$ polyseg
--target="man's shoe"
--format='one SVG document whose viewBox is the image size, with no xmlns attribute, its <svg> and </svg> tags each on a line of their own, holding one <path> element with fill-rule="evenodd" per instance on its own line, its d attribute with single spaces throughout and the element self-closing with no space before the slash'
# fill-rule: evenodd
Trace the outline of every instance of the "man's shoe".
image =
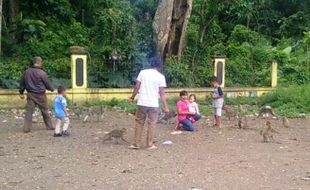
<svg viewBox="0 0 310 190">
<path fill-rule="evenodd" d="M 61 137 L 63 135 L 61 134 L 56 134 L 55 132 L 54 137 Z"/>
</svg>

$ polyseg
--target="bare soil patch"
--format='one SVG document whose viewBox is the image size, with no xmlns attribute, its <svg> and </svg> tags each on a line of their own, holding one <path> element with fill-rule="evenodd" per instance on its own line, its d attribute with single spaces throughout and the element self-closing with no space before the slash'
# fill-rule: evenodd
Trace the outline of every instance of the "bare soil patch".
<svg viewBox="0 0 310 190">
<path fill-rule="evenodd" d="M 224 125 L 221 130 L 210 127 L 213 119 L 207 116 L 197 123 L 198 130 L 194 132 L 184 132 L 174 135 L 170 133 L 174 131 L 175 124 L 164 125 L 160 124 L 157 129 L 156 142 L 159 148 L 150 152 L 144 148 L 137 150 L 128 149 L 128 144 L 124 143 L 117 145 L 110 141 L 102 143 L 104 133 L 113 129 L 125 127 L 128 129 L 127 140 L 131 142 L 133 130 L 134 117 L 125 113 L 112 110 L 104 113 L 104 118 L 99 122 L 85 122 L 72 118 L 71 137 L 53 138 L 53 131 L 45 130 L 41 117 L 34 125 L 31 133 L 26 134 L 22 133 L 22 118 L 16 118 L 10 111 L 1 113 L 0 120 L 0 189 L 5 190 L 22 189 L 20 190 L 49 189 L 77 190 L 130 189 L 134 190 L 141 189 L 176 189 L 181 190 L 198 189 L 237 190 L 288 189 L 309 189 L 310 185 L 310 119 L 291 119 L 291 128 L 284 128 L 279 120 L 270 120 L 280 134 L 275 134 L 275 143 L 262 143 L 262 138 L 259 134 L 259 128 L 265 123 L 265 119 L 248 118 L 251 129 L 238 130 L 236 120 L 231 121 L 224 119 Z M 172 145 L 163 145 L 164 141 L 172 141 Z"/>
</svg>

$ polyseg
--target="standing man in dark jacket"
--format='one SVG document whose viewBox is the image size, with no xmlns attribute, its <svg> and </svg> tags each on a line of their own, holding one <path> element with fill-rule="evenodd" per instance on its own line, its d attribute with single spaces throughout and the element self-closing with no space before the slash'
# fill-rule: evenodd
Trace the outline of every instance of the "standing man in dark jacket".
<svg viewBox="0 0 310 190">
<path fill-rule="evenodd" d="M 25 118 L 24 123 L 24 127 L 23 131 L 26 133 L 30 132 L 32 125 L 32 115 L 36 106 L 38 106 L 42 113 L 43 119 L 47 129 L 53 130 L 52 122 L 49 113 L 48 105 L 46 96 L 45 91 L 48 90 L 53 92 L 54 89 L 49 81 L 46 73 L 42 70 L 43 62 L 41 57 L 34 57 L 32 60 L 32 66 L 25 71 L 21 80 L 19 92 L 22 99 L 25 99 L 23 94 L 26 89 L 27 93 L 27 101 Z"/>
</svg>

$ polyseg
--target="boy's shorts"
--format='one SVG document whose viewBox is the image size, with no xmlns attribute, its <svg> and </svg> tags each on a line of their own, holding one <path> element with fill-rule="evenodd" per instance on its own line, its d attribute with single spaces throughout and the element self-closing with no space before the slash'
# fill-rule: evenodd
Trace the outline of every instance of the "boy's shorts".
<svg viewBox="0 0 310 190">
<path fill-rule="evenodd" d="M 219 108 L 213 107 L 213 114 L 217 116 L 222 116 L 222 108 Z"/>
</svg>

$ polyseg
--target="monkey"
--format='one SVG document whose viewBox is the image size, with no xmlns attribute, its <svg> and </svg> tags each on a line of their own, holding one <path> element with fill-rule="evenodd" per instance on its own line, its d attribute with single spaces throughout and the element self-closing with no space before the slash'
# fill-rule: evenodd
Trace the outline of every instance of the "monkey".
<svg viewBox="0 0 310 190">
<path fill-rule="evenodd" d="M 225 114 L 228 118 L 230 121 L 232 117 L 233 118 L 234 118 L 238 116 L 237 110 L 233 109 L 232 107 L 228 107 L 226 104 L 225 106 L 223 106 L 224 111 L 225 109 Z"/>
<path fill-rule="evenodd" d="M 85 108 L 75 107 L 73 108 L 72 109 L 73 114 L 74 112 L 74 116 L 76 116 L 78 120 L 82 117 L 81 116 L 85 115 L 87 111 Z"/>
<path fill-rule="evenodd" d="M 257 117 L 264 116 L 265 114 L 269 115 L 268 114 L 274 115 L 273 116 L 278 118 L 278 117 L 271 107 L 269 106 L 263 106 L 265 107 L 261 107 L 259 113 Z"/>
<path fill-rule="evenodd" d="M 243 118 L 242 116 L 238 114 L 238 125 L 239 129 L 243 129 L 248 128 L 248 126 L 247 117 L 244 116 Z"/>
<path fill-rule="evenodd" d="M 112 138 L 116 139 L 116 144 L 119 144 L 119 139 L 123 140 L 124 142 L 129 143 L 129 142 L 124 139 L 124 135 L 127 133 L 127 129 L 125 128 L 121 128 L 123 129 L 115 129 L 109 132 L 105 135 L 103 139 L 103 143 L 108 140 L 112 140 Z"/>
<path fill-rule="evenodd" d="M 270 142 L 270 140 L 274 141 L 273 134 L 271 133 L 279 133 L 279 132 L 272 128 L 271 123 L 270 121 L 266 121 L 266 126 L 267 126 L 266 128 L 261 130 L 260 133 L 261 136 L 263 136 L 263 142 L 265 143 Z"/>
<path fill-rule="evenodd" d="M 283 126 L 287 128 L 289 128 L 290 127 L 290 123 L 287 117 L 283 117 L 282 120 Z"/>
<path fill-rule="evenodd" d="M 102 106 L 98 106 L 96 107 L 92 107 L 88 108 L 87 113 L 83 120 L 83 122 L 86 122 L 88 119 L 89 116 L 91 121 L 94 116 L 97 116 L 97 122 L 101 121 L 100 120 L 100 118 L 102 118 L 106 108 Z"/>
<path fill-rule="evenodd" d="M 174 111 L 172 111 L 168 113 L 161 113 L 159 116 L 158 123 L 163 123 L 170 124 L 171 119 L 177 116 L 177 113 Z"/>
</svg>

